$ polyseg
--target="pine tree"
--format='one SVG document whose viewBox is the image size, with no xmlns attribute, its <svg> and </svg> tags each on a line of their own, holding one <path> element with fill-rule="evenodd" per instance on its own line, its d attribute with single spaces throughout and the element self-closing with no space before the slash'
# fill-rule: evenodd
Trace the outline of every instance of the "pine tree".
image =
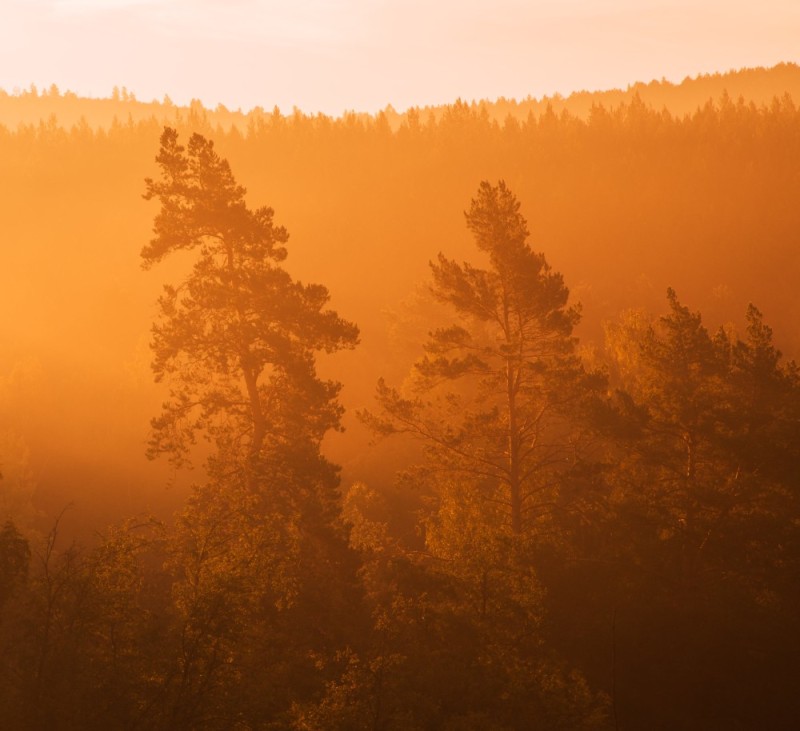
<svg viewBox="0 0 800 731">
<path fill-rule="evenodd" d="M 560 274 L 552 271 L 542 254 L 533 251 L 527 241 L 529 232 L 517 198 L 502 181 L 496 186 L 483 182 L 465 217 L 479 250 L 488 256 L 489 268 L 483 269 L 449 260 L 441 254 L 432 266 L 434 296 L 455 314 L 453 325 L 433 331 L 425 347 L 426 354 L 415 366 L 414 396 L 408 399 L 381 381 L 378 387 L 379 415 L 364 414 L 368 422 L 381 433 L 407 432 L 423 440 L 431 464 L 457 482 L 474 485 L 485 502 L 501 506 L 505 530 L 518 537 L 562 507 L 559 490 L 564 472 L 580 460 L 580 444 L 572 432 L 576 424 L 569 416 L 600 381 L 584 372 L 575 350 L 574 328 L 579 319 L 579 309 L 568 304 L 569 292 Z"/>
<path fill-rule="evenodd" d="M 432 294 L 450 312 L 450 323 L 431 332 L 423 356 L 415 365 L 408 396 L 379 381 L 377 413 L 363 412 L 362 417 L 379 435 L 408 434 L 424 444 L 424 462 L 407 474 L 431 501 L 422 521 L 424 552 L 389 544 L 366 554 L 371 597 L 376 603 L 376 630 L 383 639 L 374 660 L 396 662 L 384 667 L 379 686 L 411 700 L 403 703 L 390 695 L 379 707 L 410 707 L 431 719 L 426 725 L 459 728 L 590 728 L 603 725 L 604 707 L 577 672 L 572 674 L 547 648 L 542 627 L 544 593 L 537 572 L 541 547 L 553 544 L 564 514 L 576 508 L 573 475 L 581 472 L 585 442 L 578 418 L 603 380 L 585 371 L 578 357 L 573 330 L 580 316 L 562 279 L 527 242 L 529 232 L 517 199 L 502 181 L 496 187 L 484 181 L 466 213 L 466 222 L 489 265 L 485 268 L 454 262 L 441 255 L 432 265 Z M 415 655 L 400 654 L 400 646 L 415 648 Z M 363 533 L 380 537 L 379 524 Z"/>
<path fill-rule="evenodd" d="M 322 610 L 341 606 L 353 577 L 339 515 L 338 468 L 326 460 L 319 449 L 326 431 L 340 428 L 341 407 L 337 401 L 340 384 L 318 378 L 315 354 L 355 347 L 359 330 L 327 307 L 329 295 L 325 286 L 296 282 L 281 265 L 287 255 L 287 230 L 275 224 L 272 208 L 250 209 L 228 163 L 215 152 L 213 143 L 196 133 L 183 148 L 173 128 L 163 132 L 159 154 L 160 180 L 147 179 L 146 199 L 157 199 L 161 206 L 154 223 L 154 237 L 142 251 L 145 269 L 182 249 L 197 252 L 190 274 L 178 285 L 165 286 L 152 334 L 155 380 L 168 382 L 170 397 L 153 423 L 149 455 L 165 453 L 178 465 L 190 461 L 198 435 L 213 447 L 206 464 L 207 481 L 197 486 L 180 518 L 171 549 L 176 582 L 173 593 L 181 624 L 177 669 L 165 694 L 171 708 L 166 714 L 170 725 L 184 727 L 209 725 L 228 728 L 244 721 L 258 725 L 284 711 L 292 698 L 301 699 L 320 681 L 312 659 L 338 650 L 340 616 Z"/>
</svg>

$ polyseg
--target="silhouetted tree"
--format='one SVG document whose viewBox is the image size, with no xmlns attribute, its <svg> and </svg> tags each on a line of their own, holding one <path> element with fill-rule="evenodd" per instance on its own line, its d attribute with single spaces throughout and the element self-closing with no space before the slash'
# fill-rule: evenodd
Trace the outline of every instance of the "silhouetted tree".
<svg viewBox="0 0 800 731">
<path fill-rule="evenodd" d="M 678 727 L 712 727 L 723 718 L 782 728 L 793 712 L 787 693 L 797 676 L 788 659 L 789 638 L 800 617 L 797 593 L 789 577 L 798 569 L 798 496 L 796 471 L 787 467 L 798 463 L 797 431 L 800 420 L 800 380 L 794 363 L 783 363 L 759 311 L 750 305 L 746 337 L 721 330 L 712 338 L 699 315 L 680 303 L 673 289 L 667 295 L 670 312 L 654 321 L 632 316 L 609 329 L 609 349 L 624 391 L 618 400 L 625 428 L 610 441 L 611 520 L 600 524 L 610 539 L 597 555 L 597 573 L 607 578 L 598 593 L 611 592 L 600 603 L 616 607 L 620 706 L 624 722 L 631 718 L 666 720 Z M 723 663 L 727 681 L 698 703 L 694 695 L 697 684 L 710 684 Z M 658 658 L 658 675 L 646 670 Z"/>
<path fill-rule="evenodd" d="M 475 484 L 488 512 L 497 512 L 490 504 L 501 505 L 500 519 L 516 537 L 560 508 L 559 491 L 563 475 L 580 457 L 580 444 L 574 437 L 575 421 L 569 418 L 587 392 L 603 381 L 587 375 L 575 353 L 573 330 L 579 319 L 578 308 L 568 306 L 569 293 L 561 275 L 551 270 L 543 255 L 533 251 L 527 242 L 529 233 L 517 199 L 502 181 L 496 186 L 483 182 L 465 217 L 479 250 L 488 255 L 490 267 L 486 270 L 446 259 L 442 254 L 432 266 L 434 297 L 455 312 L 454 325 L 434 330 L 425 346 L 426 356 L 415 365 L 414 397 L 406 398 L 380 380 L 378 387 L 379 415 L 364 414 L 368 423 L 380 433 L 409 433 L 425 443 L 430 464 L 450 475 L 454 483 Z"/>
<path fill-rule="evenodd" d="M 337 468 L 320 455 L 320 442 L 327 431 L 340 428 L 339 384 L 317 377 L 314 354 L 355 347 L 358 329 L 325 307 L 330 296 L 324 286 L 296 283 L 280 265 L 286 257 L 287 232 L 273 222 L 272 208 L 249 209 L 227 162 L 216 154 L 212 142 L 195 133 L 184 148 L 171 128 L 161 136 L 159 181 L 147 180 L 146 198 L 160 200 L 152 242 L 141 251 L 146 268 L 180 249 L 197 250 L 197 258 L 189 275 L 179 286 L 167 286 L 159 301 L 160 315 L 152 331 L 155 379 L 169 382 L 171 396 L 153 425 L 150 455 L 166 452 L 178 465 L 186 461 L 199 433 L 214 446 L 207 463 L 208 481 L 197 487 L 182 516 L 173 543 L 173 564 L 178 580 L 174 593 L 182 624 L 178 671 L 172 678 L 170 725 L 198 727 L 230 727 L 245 718 L 270 718 L 315 685 L 313 653 L 331 651 L 338 639 L 326 624 L 335 620 L 324 608 L 342 600 L 348 575 L 345 535 L 338 523 Z M 289 623 L 278 610 L 291 608 Z"/>
<path fill-rule="evenodd" d="M 162 173 L 160 181 L 147 180 L 146 199 L 157 198 L 162 203 L 154 225 L 155 236 L 142 252 L 145 268 L 180 249 L 195 249 L 200 252 L 191 273 L 180 286 L 167 286 L 159 301 L 160 317 L 154 328 L 153 351 L 156 380 L 169 379 L 172 397 L 155 423 L 151 453 L 167 452 L 178 461 L 185 457 L 199 430 L 217 446 L 217 458 L 233 456 L 252 479 L 263 470 L 265 461 L 306 447 L 311 463 L 324 470 L 320 456 L 314 453 L 324 432 L 338 427 L 341 409 L 335 401 L 340 385 L 317 378 L 313 353 L 355 346 L 358 329 L 325 308 L 330 296 L 324 286 L 296 283 L 279 264 L 286 258 L 287 230 L 274 224 L 272 208 L 249 209 L 244 201 L 245 189 L 235 182 L 228 163 L 215 153 L 212 142 L 195 133 L 186 150 L 178 144 L 175 130 L 165 129 L 157 159 Z"/>
<path fill-rule="evenodd" d="M 560 515 L 576 507 L 568 481 L 583 463 L 584 429 L 576 419 L 603 378 L 587 374 L 575 352 L 573 330 L 580 314 L 568 304 L 568 291 L 562 279 L 527 242 L 528 230 L 517 199 L 502 181 L 496 186 L 483 182 L 466 215 L 467 224 L 490 264 L 486 270 L 448 260 L 442 255 L 432 264 L 434 296 L 454 315 L 453 324 L 434 330 L 425 346 L 426 355 L 415 365 L 409 398 L 380 381 L 378 387 L 379 414 L 364 412 L 361 417 L 380 435 L 407 433 L 423 442 L 426 462 L 409 475 L 414 482 L 425 485 L 433 501 L 422 521 L 425 551 L 376 549 L 368 551 L 369 586 L 382 641 L 381 688 L 390 687 L 423 715 L 426 703 L 437 704 L 434 725 L 447 723 L 453 728 L 587 728 L 603 724 L 603 705 L 577 673 L 573 675 L 542 642 L 543 591 L 536 572 L 537 547 L 552 540 Z M 410 682 L 408 665 L 421 667 L 425 683 Z M 390 693 L 380 708 L 399 707 L 404 707 Z M 404 657 L 400 647 L 420 648 L 411 658 Z M 355 512 L 354 526 L 369 526 Z M 386 564 L 385 555 L 394 555 L 394 563 Z"/>
</svg>

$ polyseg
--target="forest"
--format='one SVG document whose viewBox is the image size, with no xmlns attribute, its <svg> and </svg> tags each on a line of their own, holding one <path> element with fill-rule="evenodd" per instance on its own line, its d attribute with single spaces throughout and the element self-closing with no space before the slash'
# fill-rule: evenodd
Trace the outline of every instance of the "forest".
<svg viewBox="0 0 800 731">
<path fill-rule="evenodd" d="M 478 102 L 338 117 L 139 102 L 124 89 L 108 99 L 85 99 L 59 89 L 0 92 L 0 197 L 4 222 L 0 288 L 0 729 L 222 729 L 519 731 L 535 729 L 794 729 L 800 716 L 800 413 L 799 253 L 800 67 L 784 65 L 545 100 Z"/>
</svg>

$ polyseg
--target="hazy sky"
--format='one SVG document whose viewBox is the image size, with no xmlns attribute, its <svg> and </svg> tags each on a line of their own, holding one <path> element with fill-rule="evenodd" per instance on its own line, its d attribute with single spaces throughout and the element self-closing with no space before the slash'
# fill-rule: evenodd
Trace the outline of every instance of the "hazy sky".
<svg viewBox="0 0 800 731">
<path fill-rule="evenodd" d="M 290 108 L 339 114 L 346 109 L 374 111 L 390 103 L 397 108 L 463 99 L 510 97 L 610 88 L 663 77 L 676 82 L 691 74 L 800 60 L 800 0 L 444 0 L 0 0 L 0 89 L 56 85 L 83 95 L 108 96 L 114 86 L 125 86 L 144 101 L 168 95 L 180 104 L 199 97 L 207 106 Z"/>
</svg>

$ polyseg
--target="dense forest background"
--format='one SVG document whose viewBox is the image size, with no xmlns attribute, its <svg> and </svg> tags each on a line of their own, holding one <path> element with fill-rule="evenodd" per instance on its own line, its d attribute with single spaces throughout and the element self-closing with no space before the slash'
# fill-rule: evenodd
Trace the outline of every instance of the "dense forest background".
<svg viewBox="0 0 800 731">
<path fill-rule="evenodd" d="M 166 123 L 185 141 L 195 132 L 211 140 L 246 190 L 248 205 L 269 205 L 290 236 L 286 269 L 295 279 L 327 285 L 335 311 L 361 329 L 359 347 L 318 358 L 322 375 L 343 382 L 344 432 L 327 432 L 322 452 L 341 469 L 342 492 L 379 510 L 387 536 L 362 538 L 360 574 L 376 607 L 392 607 L 379 650 L 342 642 L 354 654 L 320 681 L 300 681 L 285 666 L 276 674 L 287 698 L 299 688 L 292 718 L 297 728 L 437 728 L 459 694 L 469 695 L 482 677 L 486 696 L 510 698 L 508 708 L 482 715 L 481 699 L 450 728 L 524 728 L 526 688 L 513 687 L 511 665 L 495 676 L 486 668 L 506 660 L 521 674 L 538 674 L 540 727 L 789 728 L 797 717 L 797 554 L 796 414 L 761 414 L 762 421 L 786 423 L 786 432 L 757 437 L 782 448 L 768 460 L 777 471 L 748 496 L 760 525 L 728 525 L 712 574 L 728 576 L 752 560 L 759 570 L 708 590 L 660 581 L 686 558 L 640 541 L 650 508 L 609 498 L 624 480 L 653 485 L 657 478 L 643 478 L 663 444 L 628 450 L 613 439 L 632 439 L 634 412 L 615 402 L 619 423 L 603 432 L 603 470 L 574 483 L 609 489 L 588 527 L 562 524 L 563 540 L 537 549 L 543 646 L 561 671 L 534 669 L 498 650 L 511 637 L 482 637 L 481 651 L 461 646 L 434 668 L 480 656 L 481 670 L 467 672 L 428 709 L 422 688 L 410 679 L 431 657 L 399 660 L 405 642 L 426 646 L 414 586 L 433 598 L 442 643 L 475 630 L 467 614 L 441 608 L 457 590 L 408 558 L 421 548 L 415 520 L 430 493 L 408 489 L 408 468 L 424 458 L 412 440 L 379 440 L 355 412 L 374 410 L 377 379 L 399 387 L 407 378 L 431 330 L 443 323 L 442 303 L 430 295 L 430 263 L 438 255 L 487 267 L 491 256 L 476 250 L 463 216 L 481 181 L 504 181 L 521 203 L 532 245 L 565 280 L 571 304 L 581 303 L 578 352 L 587 369 L 605 372 L 607 396 L 618 388 L 670 421 L 657 381 L 667 361 L 652 342 L 651 361 L 637 362 L 649 322 L 666 339 L 672 321 L 688 328 L 699 311 L 710 338 L 722 325 L 730 353 L 766 353 L 780 404 L 794 405 L 796 372 L 785 363 L 800 352 L 798 321 L 800 138 L 800 66 L 787 64 L 668 83 L 635 84 L 625 91 L 574 94 L 567 98 L 469 103 L 337 118 L 256 109 L 247 113 L 135 100 L 125 89 L 106 99 L 82 99 L 54 88 L 0 94 L 0 196 L 3 218 L 0 282 L 0 511 L 32 545 L 44 545 L 59 514 L 59 545 L 106 546 L 98 536 L 109 524 L 146 512 L 168 523 L 205 474 L 145 459 L 148 425 L 167 396 L 166 385 L 153 383 L 149 342 L 162 285 L 186 275 L 193 257 L 182 251 L 155 270 L 142 271 L 139 253 L 150 237 L 157 206 L 142 199 Z M 736 474 L 734 429 L 716 416 L 710 474 Z M 126 668 L 141 686 L 113 690 L 139 709 L 118 720 L 119 728 L 147 724 L 147 671 Z M 733 409 L 743 402 L 731 356 L 703 398 Z M 288 708 L 237 696 L 229 679 L 218 709 L 250 704 L 253 718 L 288 719 Z M 230 716 L 195 718 L 174 698 L 170 707 L 184 727 L 229 727 Z M 371 716 L 384 670 L 388 687 L 383 715 Z M 501 607 L 509 624 L 525 609 L 520 603 Z M 53 707 L 61 720 L 69 703 L 55 693 Z M 630 465 L 614 453 L 651 455 Z M 371 709 L 346 719 L 340 705 Z M 631 535 L 610 549 L 602 535 Z M 633 545 L 624 570 L 609 569 Z M 718 520 L 734 509 L 714 502 Z M 588 555 L 607 561 L 586 569 Z M 769 470 L 752 464 L 759 481 Z"/>
<path fill-rule="evenodd" d="M 165 277 L 140 272 L 137 253 L 150 234 L 153 209 L 141 201 L 142 180 L 153 171 L 153 151 L 165 122 L 212 136 L 255 202 L 267 203 L 291 233 L 294 254 L 287 265 L 297 278 L 326 283 L 337 308 L 361 327 L 361 347 L 330 362 L 331 374 L 345 381 L 348 435 L 333 435 L 327 448 L 351 480 L 363 477 L 349 467 L 369 459 L 351 412 L 368 404 L 380 374 L 397 381 L 419 353 L 419 341 L 428 326 L 413 327 L 416 291 L 428 276 L 428 261 L 440 251 L 464 259 L 472 248 L 461 215 L 479 180 L 504 178 L 524 203 L 536 250 L 544 251 L 585 310 L 579 333 L 584 344 L 602 347 L 602 323 L 627 308 L 661 309 L 666 286 L 672 286 L 713 325 L 742 322 L 750 300 L 765 312 L 785 353 L 798 353 L 798 299 L 792 283 L 798 266 L 796 190 L 800 67 L 784 66 L 690 79 L 678 86 L 654 82 L 617 93 L 580 94 L 551 106 L 520 103 L 510 115 L 504 103 L 457 104 L 436 110 L 412 110 L 401 118 L 350 116 L 338 119 L 253 112 L 240 116 L 118 99 L 78 99 L 52 91 L 0 95 L 5 255 L 0 292 L 5 319 L 0 369 L 8 394 L 7 426 L 24 442 L 38 492 L 48 514 L 64 502 L 75 501 L 88 526 L 119 512 L 173 500 L 161 488 L 167 476 L 141 456 L 149 419 L 164 395 L 152 384 L 148 344 L 154 304 Z"/>
</svg>

